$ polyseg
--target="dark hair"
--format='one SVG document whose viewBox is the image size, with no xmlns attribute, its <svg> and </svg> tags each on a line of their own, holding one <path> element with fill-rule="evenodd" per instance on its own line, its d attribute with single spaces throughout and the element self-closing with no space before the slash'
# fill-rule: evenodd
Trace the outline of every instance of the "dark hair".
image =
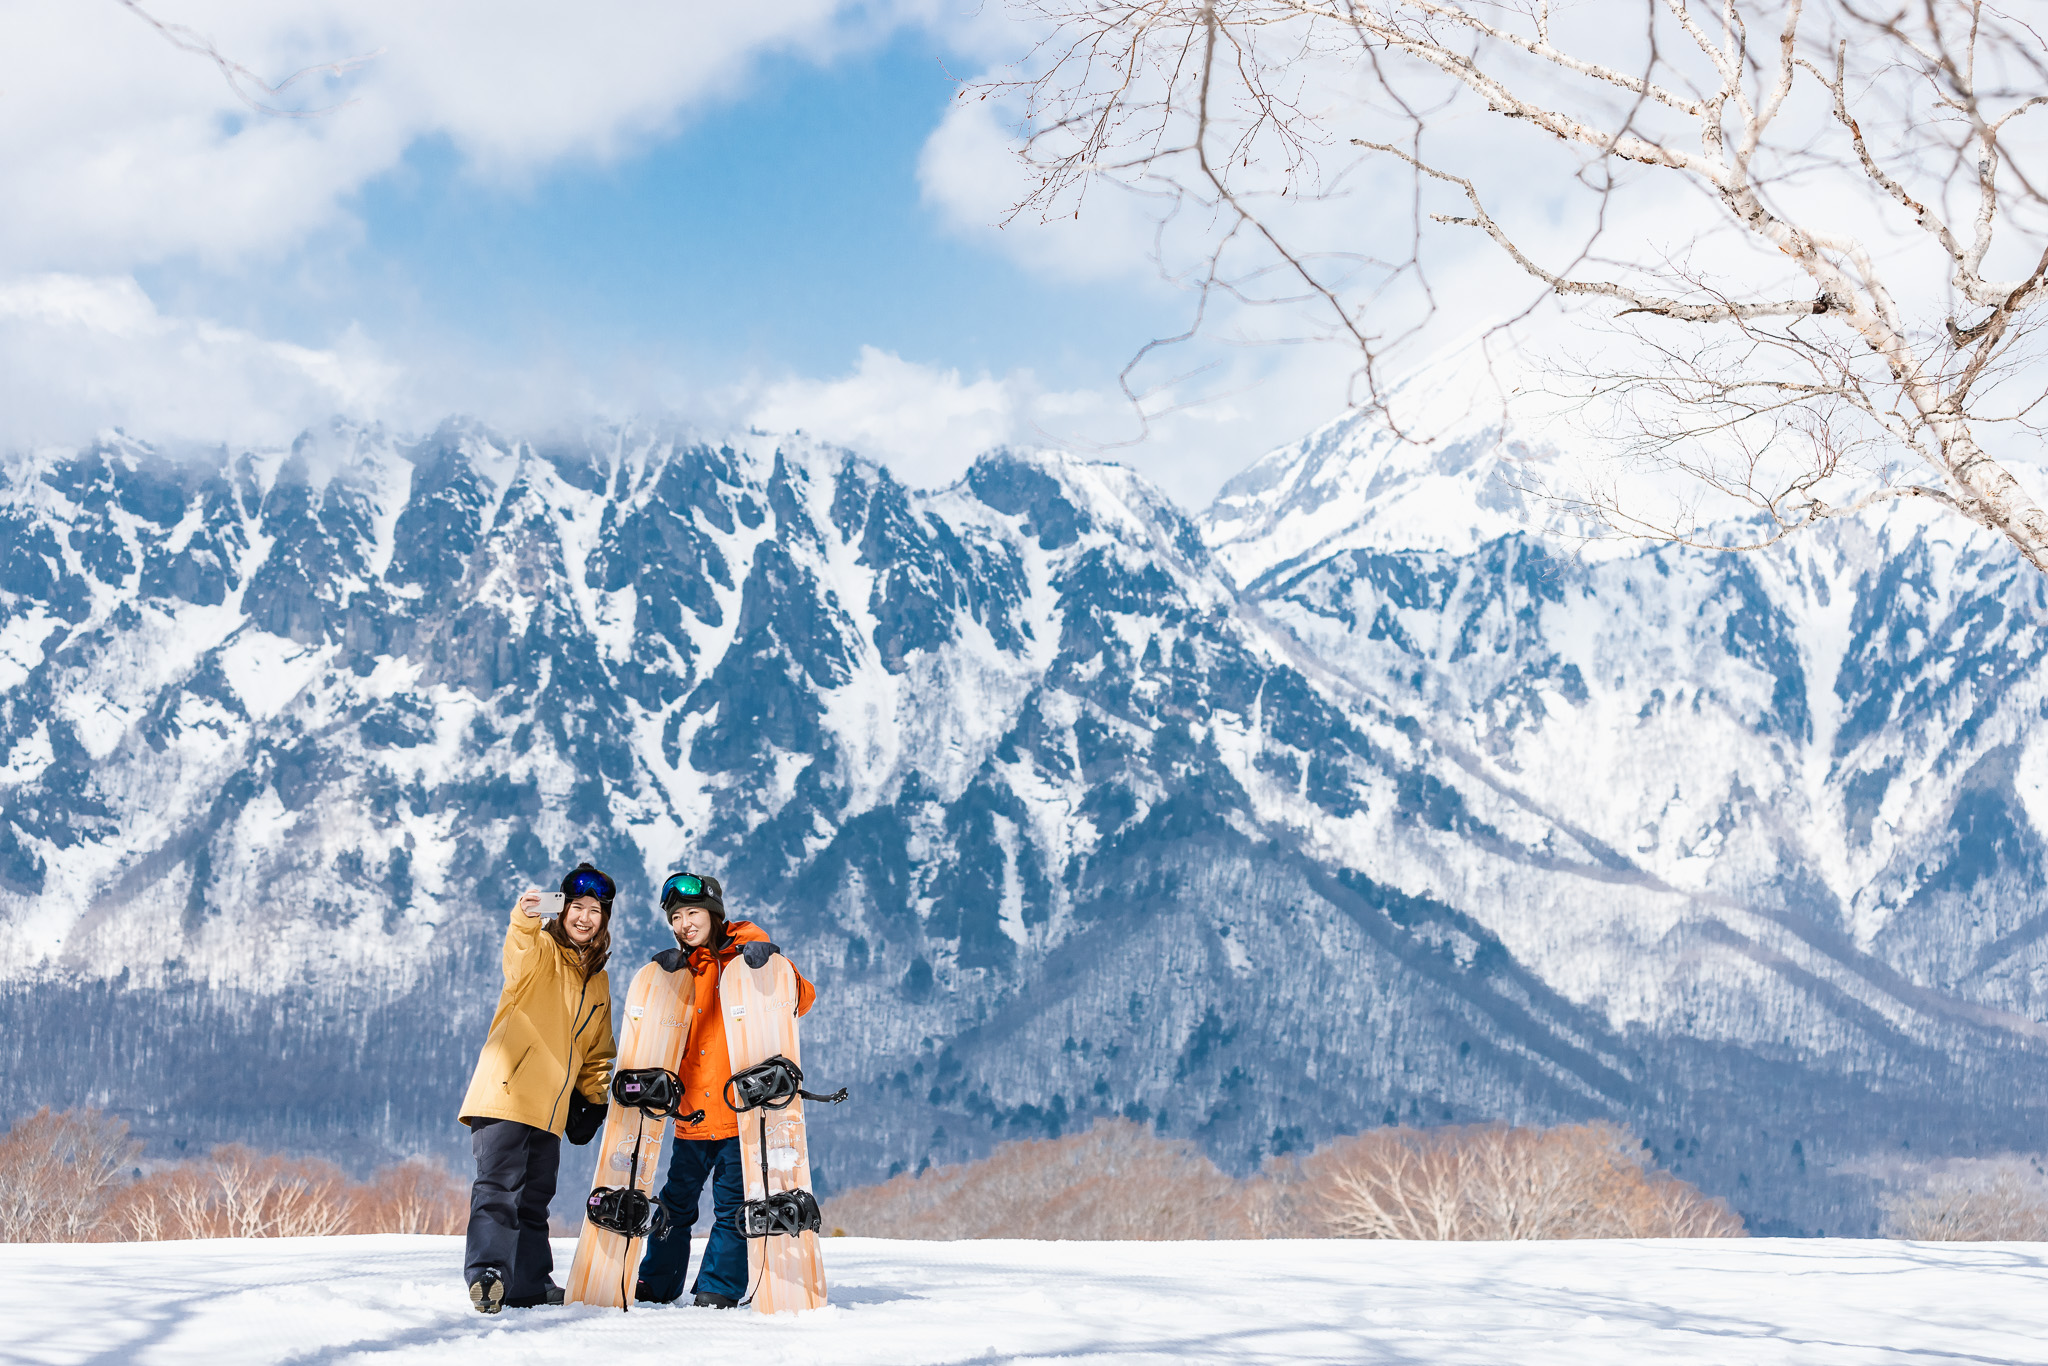
<svg viewBox="0 0 2048 1366">
<path fill-rule="evenodd" d="M 558 917 L 547 922 L 542 930 L 577 958 L 584 980 L 588 980 L 604 968 L 608 960 L 611 945 L 609 926 L 612 910 L 612 897 L 598 897 L 601 917 L 597 932 L 587 944 L 579 946 L 571 940 Z M 568 901 L 571 885 L 578 880 L 578 874 L 592 873 L 603 879 L 607 887 L 614 887 L 612 880 L 584 861 L 562 879 L 566 910 Z"/>
</svg>

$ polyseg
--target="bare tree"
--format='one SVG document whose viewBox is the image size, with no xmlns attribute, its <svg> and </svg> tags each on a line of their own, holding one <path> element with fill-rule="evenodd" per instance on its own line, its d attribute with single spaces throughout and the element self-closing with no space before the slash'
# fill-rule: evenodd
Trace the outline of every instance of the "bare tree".
<svg viewBox="0 0 2048 1366">
<path fill-rule="evenodd" d="M 857 1235 L 922 1239 L 1002 1237 L 1095 1240 L 1339 1237 L 1430 1240 L 1741 1236 L 1744 1223 L 1726 1204 L 1649 1165 L 1647 1152 L 1626 1130 L 1600 1123 L 1542 1129 L 1484 1125 L 1423 1130 L 1392 1128 L 1336 1140 L 1306 1157 L 1274 1160 L 1263 1173 L 1235 1181 L 1184 1140 L 1165 1139 L 1128 1120 L 1100 1120 L 1087 1132 L 1058 1139 L 1008 1143 L 978 1162 L 932 1169 L 835 1196 L 824 1207 L 826 1226 Z"/>
<path fill-rule="evenodd" d="M 0 1242 L 194 1239 L 198 1238 L 320 1236 L 339 1233 L 460 1233 L 468 1214 L 467 1185 L 434 1159 L 415 1157 L 381 1168 L 368 1182 L 350 1182 L 332 1162 L 260 1152 L 234 1144 L 219 1146 L 203 1159 L 154 1166 L 147 1174 L 132 1168 L 141 1146 L 129 1138 L 126 1123 L 90 1108 L 53 1112 L 47 1107 L 0 1134 Z"/>
<path fill-rule="evenodd" d="M 436 1160 L 415 1158 L 380 1169 L 355 1198 L 349 1231 L 360 1233 L 451 1234 L 464 1232 L 468 1217 L 468 1185 Z"/>
<path fill-rule="evenodd" d="M 1915 0 L 1882 10 L 1856 0 L 1649 0 L 1572 5 L 1546 0 L 1018 0 L 1050 34 L 1022 69 L 982 93 L 1022 99 L 1034 190 L 1018 209 L 1063 218 L 1095 184 L 1111 180 L 1160 199 L 1173 219 L 1201 218 L 1207 255 L 1186 278 L 1209 299 L 1314 305 L 1332 334 L 1360 348 L 1366 402 L 1382 402 L 1388 357 L 1439 319 L 1445 234 L 1478 234 L 1533 286 L 1527 299 L 1499 301 L 1513 317 L 1545 299 L 1610 318 L 1626 335 L 1625 360 L 1560 366 L 1574 393 L 1629 421 L 1622 472 L 1540 490 L 1620 534 L 1745 549 L 1881 501 L 1924 499 L 2008 538 L 2035 567 L 2048 569 L 2048 516 L 1995 454 L 1994 432 L 2034 437 L 2047 393 L 2037 335 L 2048 287 L 2048 143 L 2030 131 L 2048 100 L 2048 41 L 2016 11 L 1988 0 Z M 1388 255 L 1384 199 L 1351 248 L 1315 240 L 1296 204 L 1333 202 L 1356 175 L 1388 170 L 1406 177 L 1402 246 Z M 1546 226 L 1527 201 L 1530 176 L 1547 176 L 1570 234 Z M 1682 491 L 1674 511 L 1640 500 L 1644 476 Z M 1730 534 L 1706 529 L 1732 503 L 1747 525 Z"/>
<path fill-rule="evenodd" d="M 883 1184 L 834 1196 L 824 1207 L 826 1226 L 858 1235 L 920 1239 L 999 1238 L 1102 1240 L 1202 1239 L 1246 1236 L 1245 1190 L 1187 1142 L 1162 1138 L 1132 1121 L 1104 1119 L 1085 1132 L 1060 1138 L 1007 1143 L 980 1161 L 899 1176 Z"/>
<path fill-rule="evenodd" d="M 0 1242 L 80 1241 L 92 1237 L 102 1224 L 105 1194 L 119 1179 L 140 1146 L 129 1140 L 126 1123 L 93 1109 L 53 1112 L 46 1106 L 0 1135 Z"/>
<path fill-rule="evenodd" d="M 2038 1241 L 2048 1236 L 2048 1188 L 2037 1169 L 2030 1172 L 2016 1160 L 1999 1163 L 1967 1164 L 1963 1169 L 1938 1173 L 1928 1178 L 1922 1187 L 1887 1201 L 1886 1232 L 1896 1238 L 1931 1241 Z"/>
<path fill-rule="evenodd" d="M 1392 1127 L 1337 1141 L 1306 1159 L 1282 1180 L 1310 1196 L 1311 1228 L 1333 1236 L 1385 1239 L 1454 1240 L 1517 1240 L 1607 1237 L 1740 1237 L 1744 1223 L 1722 1202 L 1705 1196 L 1690 1184 L 1650 1167 L 1642 1146 L 1617 1126 L 1595 1123 L 1539 1129 L 1488 1125 L 1417 1130 Z"/>
</svg>

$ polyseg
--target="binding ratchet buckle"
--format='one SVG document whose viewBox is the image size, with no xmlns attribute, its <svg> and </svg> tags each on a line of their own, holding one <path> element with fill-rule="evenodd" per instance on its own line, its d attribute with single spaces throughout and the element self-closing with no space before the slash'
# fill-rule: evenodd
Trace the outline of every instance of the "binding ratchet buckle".
<svg viewBox="0 0 2048 1366">
<path fill-rule="evenodd" d="M 690 1115 L 677 1114 L 684 1097 L 681 1082 L 675 1074 L 663 1068 L 622 1069 L 614 1074 L 611 1089 L 613 1097 L 623 1107 L 637 1109 L 658 1117 L 675 1116 L 679 1123 L 698 1123 L 704 1118 L 704 1112 L 700 1109 Z"/>
<path fill-rule="evenodd" d="M 800 1189 L 768 1195 L 766 1199 L 745 1201 L 740 1210 L 741 1236 L 751 1239 L 781 1235 L 796 1236 L 806 1232 L 817 1232 L 821 1225 L 821 1213 L 817 1200 L 810 1191 Z"/>
<path fill-rule="evenodd" d="M 592 1191 L 587 1202 L 586 1217 L 593 1226 L 630 1238 L 662 1237 L 670 1224 L 667 1214 L 657 1200 L 632 1187 L 601 1187 Z"/>
<path fill-rule="evenodd" d="M 813 1093 L 802 1089 L 802 1071 L 796 1063 L 779 1054 L 732 1075 L 725 1086 L 724 1097 L 729 1107 L 739 1114 L 756 1108 L 777 1110 L 785 1109 L 798 1098 L 836 1104 L 848 1097 L 845 1087 L 830 1095 Z"/>
</svg>

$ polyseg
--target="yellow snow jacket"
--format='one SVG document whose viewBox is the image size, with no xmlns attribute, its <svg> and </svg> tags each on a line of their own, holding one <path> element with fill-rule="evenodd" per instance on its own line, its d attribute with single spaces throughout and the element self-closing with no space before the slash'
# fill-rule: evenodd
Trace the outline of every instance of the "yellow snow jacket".
<svg viewBox="0 0 2048 1366">
<path fill-rule="evenodd" d="M 507 1119 L 561 1135 L 567 1119 L 571 1085 L 593 1104 L 606 1102 L 610 1067 L 616 1054 L 608 978 L 602 970 L 585 979 L 575 955 L 542 930 L 543 920 L 523 914 L 515 904 L 502 948 L 504 984 L 488 1035 L 458 1116 L 465 1123 L 474 1118 Z"/>
</svg>

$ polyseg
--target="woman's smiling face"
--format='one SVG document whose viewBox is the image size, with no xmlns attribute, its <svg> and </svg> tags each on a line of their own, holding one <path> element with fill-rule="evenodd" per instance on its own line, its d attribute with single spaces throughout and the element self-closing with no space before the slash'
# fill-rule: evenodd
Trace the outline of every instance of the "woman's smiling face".
<svg viewBox="0 0 2048 1366">
<path fill-rule="evenodd" d="M 567 903 L 561 917 L 562 926 L 570 941 L 579 947 L 589 944 L 596 935 L 602 923 L 602 904 L 596 897 L 582 896 Z"/>
<path fill-rule="evenodd" d="M 714 919 L 709 909 L 702 905 L 680 905 L 670 912 L 670 923 L 680 942 L 686 947 L 693 949 L 709 943 Z"/>
</svg>

